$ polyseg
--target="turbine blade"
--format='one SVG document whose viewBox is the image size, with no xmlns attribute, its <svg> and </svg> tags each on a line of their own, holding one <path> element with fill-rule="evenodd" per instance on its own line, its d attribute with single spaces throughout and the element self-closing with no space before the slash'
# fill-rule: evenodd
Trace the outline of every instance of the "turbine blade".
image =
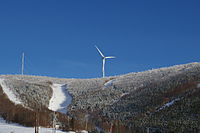
<svg viewBox="0 0 200 133">
<path fill-rule="evenodd" d="M 109 56 L 104 58 L 108 59 L 111 58 L 117 58 L 113 56 Z"/>
<path fill-rule="evenodd" d="M 99 53 L 102 57 L 105 57 L 101 51 L 100 51 L 96 45 L 95 46 Z"/>
</svg>

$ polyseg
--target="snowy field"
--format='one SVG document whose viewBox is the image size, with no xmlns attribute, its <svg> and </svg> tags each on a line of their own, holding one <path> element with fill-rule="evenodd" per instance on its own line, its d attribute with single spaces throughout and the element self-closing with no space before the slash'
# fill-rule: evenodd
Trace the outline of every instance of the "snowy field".
<svg viewBox="0 0 200 133">
<path fill-rule="evenodd" d="M 71 104 L 72 100 L 72 98 L 68 92 L 67 90 L 67 86 L 66 85 L 58 84 L 54 84 L 50 87 L 52 87 L 53 93 L 49 103 L 49 107 L 47 107 L 51 110 L 56 111 L 63 113 L 67 113 L 67 107 Z"/>
</svg>

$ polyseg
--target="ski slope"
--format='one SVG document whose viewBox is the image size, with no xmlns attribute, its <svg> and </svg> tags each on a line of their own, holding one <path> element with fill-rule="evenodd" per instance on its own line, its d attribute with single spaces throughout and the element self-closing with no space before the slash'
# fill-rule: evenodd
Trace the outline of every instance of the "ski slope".
<svg viewBox="0 0 200 133">
<path fill-rule="evenodd" d="M 2 88 L 4 93 L 8 96 L 9 100 L 16 104 L 22 104 L 20 100 L 20 99 L 17 98 L 15 94 L 14 94 L 10 88 L 8 88 L 4 81 L 4 79 L 0 79 L 0 84 Z"/>
<path fill-rule="evenodd" d="M 47 107 L 51 110 L 56 111 L 63 113 L 65 113 L 66 115 L 67 111 L 67 107 L 71 104 L 72 100 L 72 98 L 68 91 L 67 90 L 67 86 L 62 84 L 53 84 L 51 87 L 53 91 L 53 93 L 49 103 L 49 107 Z"/>
</svg>

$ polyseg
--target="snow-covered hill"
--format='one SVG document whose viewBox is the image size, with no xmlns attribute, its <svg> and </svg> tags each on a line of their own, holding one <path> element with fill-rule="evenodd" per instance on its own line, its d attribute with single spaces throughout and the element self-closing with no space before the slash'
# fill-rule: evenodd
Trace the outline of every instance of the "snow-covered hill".
<svg viewBox="0 0 200 133">
<path fill-rule="evenodd" d="M 192 63 L 181 65 L 157 69 L 141 72 L 111 77 L 92 79 L 62 79 L 47 77 L 20 75 L 4 75 L 0 76 L 3 93 L 7 95 L 8 99 L 16 104 L 21 104 L 25 108 L 32 110 L 40 109 L 45 110 L 46 114 L 52 114 L 51 110 L 56 111 L 60 115 L 57 121 L 58 123 L 66 128 L 76 128 L 93 130 L 96 127 L 109 131 L 116 132 L 122 133 L 137 129 L 139 132 L 144 130 L 148 127 L 158 127 L 165 130 L 180 132 L 199 130 L 198 127 L 200 115 L 200 97 L 199 99 L 200 91 L 200 63 Z M 58 112 L 67 113 L 68 117 L 63 116 Z"/>
</svg>

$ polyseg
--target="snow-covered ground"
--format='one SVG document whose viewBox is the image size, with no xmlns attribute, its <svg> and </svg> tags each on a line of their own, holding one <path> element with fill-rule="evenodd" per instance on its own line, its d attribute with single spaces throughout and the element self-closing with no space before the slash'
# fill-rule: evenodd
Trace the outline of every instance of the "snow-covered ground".
<svg viewBox="0 0 200 133">
<path fill-rule="evenodd" d="M 0 79 L 0 84 L 4 92 L 13 103 L 17 104 L 21 104 L 21 102 L 16 96 L 16 94 L 15 96 L 11 89 L 7 87 L 4 81 L 4 79 Z M 1 133 L 1 132 L 0 131 L 0 133 Z"/>
<path fill-rule="evenodd" d="M 9 124 L 4 121 L 6 120 L 3 120 L 0 116 L 0 133 L 34 133 L 35 131 L 36 130 L 32 127 L 26 127 L 16 124 Z M 53 130 L 49 128 L 40 128 L 40 133 L 52 133 Z M 65 133 L 67 132 L 63 132 L 59 130 L 57 130 L 56 133 Z"/>
<path fill-rule="evenodd" d="M 51 110 L 56 111 L 63 113 L 67 113 L 67 107 L 71 104 L 72 100 L 72 98 L 67 89 L 67 86 L 62 84 L 54 84 L 50 87 L 52 87 L 53 93 L 49 103 L 49 107 L 47 107 Z"/>
<path fill-rule="evenodd" d="M 109 87 L 113 85 L 114 80 L 110 80 L 104 84 L 104 87 Z"/>
<path fill-rule="evenodd" d="M 0 133 L 34 133 L 35 131 L 36 130 L 32 127 L 25 127 L 15 123 L 10 124 L 6 123 L 6 121 L 2 118 L 0 116 Z M 40 129 L 39 127 L 39 133 L 52 133 L 54 130 L 51 128 L 45 128 L 41 127 Z M 58 130 L 56 130 L 56 133 L 77 133 L 73 131 L 64 132 L 59 130 Z M 88 133 L 88 131 L 83 130 L 81 131 L 79 132 L 81 133 Z"/>
</svg>

